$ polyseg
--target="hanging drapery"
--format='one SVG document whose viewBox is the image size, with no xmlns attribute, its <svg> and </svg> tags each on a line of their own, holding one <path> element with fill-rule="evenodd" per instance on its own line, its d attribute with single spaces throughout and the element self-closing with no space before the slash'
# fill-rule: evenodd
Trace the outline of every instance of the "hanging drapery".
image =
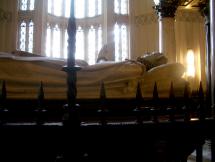
<svg viewBox="0 0 215 162">
<path fill-rule="evenodd" d="M 181 63 L 187 67 L 187 52 L 191 49 L 194 53 L 194 58 L 195 74 L 194 78 L 190 78 L 191 80 L 193 89 L 196 90 L 198 89 L 199 82 L 202 81 L 205 89 L 206 82 L 205 69 L 206 46 L 205 41 L 205 35 L 204 18 L 200 13 L 199 11 L 178 10 L 176 14 L 175 30 L 176 38 L 176 61 Z"/>
</svg>

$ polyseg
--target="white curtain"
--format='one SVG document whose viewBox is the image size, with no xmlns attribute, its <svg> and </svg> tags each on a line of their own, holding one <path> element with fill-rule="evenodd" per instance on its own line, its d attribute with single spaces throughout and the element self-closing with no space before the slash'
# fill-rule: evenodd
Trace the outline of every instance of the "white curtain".
<svg viewBox="0 0 215 162">
<path fill-rule="evenodd" d="M 195 63 L 194 62 L 195 68 L 195 77 L 189 79 L 194 90 L 198 89 L 200 81 L 202 81 L 203 85 L 206 86 L 205 65 L 206 48 L 205 41 L 205 34 L 204 19 L 198 10 L 186 10 L 178 9 L 176 13 L 175 20 L 175 28 L 176 50 L 176 61 L 182 63 L 185 67 L 187 66 L 186 59 L 187 51 L 190 49 L 194 51 Z M 142 1 L 138 0 L 132 0 L 130 4 L 131 34 L 131 58 L 135 59 L 139 56 L 147 52 L 158 51 L 159 45 L 159 37 L 158 18 L 153 7 L 155 3 L 151 0 L 146 0 Z"/>
<path fill-rule="evenodd" d="M 186 61 L 187 50 L 193 50 L 194 54 L 194 58 L 195 62 L 194 61 L 195 69 L 195 77 L 190 79 L 189 81 L 192 82 L 192 88 L 194 88 L 194 90 L 197 90 L 199 86 L 201 80 L 204 86 L 206 85 L 205 66 L 205 58 L 206 54 L 205 35 L 204 18 L 201 15 L 199 11 L 178 10 L 176 14 L 175 32 L 176 34 L 176 57 L 177 62 L 179 62 L 185 65 L 185 67 L 187 66 Z"/>
</svg>

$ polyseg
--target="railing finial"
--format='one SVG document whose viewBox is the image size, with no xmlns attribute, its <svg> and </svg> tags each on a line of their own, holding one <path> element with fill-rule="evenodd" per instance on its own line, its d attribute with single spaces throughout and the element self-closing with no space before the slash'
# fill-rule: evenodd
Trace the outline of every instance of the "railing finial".
<svg viewBox="0 0 215 162">
<path fill-rule="evenodd" d="M 169 94 L 169 98 L 170 100 L 174 100 L 175 99 L 175 95 L 174 90 L 173 82 L 171 81 L 170 89 Z"/>
<path fill-rule="evenodd" d="M 159 98 L 157 85 L 156 80 L 154 84 L 153 94 L 153 98 L 154 100 L 158 100 Z"/>
<path fill-rule="evenodd" d="M 5 80 L 3 80 L 2 83 L 0 95 L 0 102 L 5 102 L 5 101 L 7 97 L 6 84 Z"/>
</svg>

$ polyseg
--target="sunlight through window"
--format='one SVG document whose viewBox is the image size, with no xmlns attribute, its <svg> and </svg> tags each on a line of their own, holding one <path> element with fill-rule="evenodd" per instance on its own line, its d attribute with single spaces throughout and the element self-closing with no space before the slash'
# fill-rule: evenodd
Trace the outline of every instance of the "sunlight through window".
<svg viewBox="0 0 215 162">
<path fill-rule="evenodd" d="M 97 39 L 98 37 L 98 44 L 97 42 L 98 46 L 97 49 L 98 47 L 97 52 L 98 53 L 102 47 L 102 28 L 100 25 L 98 29 L 98 34 Z"/>
<path fill-rule="evenodd" d="M 127 39 L 128 41 L 127 36 L 127 32 L 128 34 L 127 27 L 124 25 L 122 25 L 121 28 L 121 38 L 122 44 L 121 42 L 122 45 L 121 50 L 122 48 L 122 53 L 121 60 L 124 60 L 129 57 L 127 55 L 128 53 L 128 44 Z"/>
<path fill-rule="evenodd" d="M 90 2 L 88 2 L 89 7 L 88 8 L 88 16 L 90 17 L 94 17 L 96 14 L 96 0 L 90 0 Z"/>
<path fill-rule="evenodd" d="M 21 0 L 20 5 L 20 10 L 27 10 L 27 0 Z"/>
<path fill-rule="evenodd" d="M 58 58 L 60 57 L 60 31 L 58 25 L 56 25 L 53 31 L 53 57 Z"/>
<path fill-rule="evenodd" d="M 52 10 L 53 6 L 52 0 L 48 0 L 48 13 L 52 14 Z"/>
<path fill-rule="evenodd" d="M 114 0 L 114 12 L 118 14 L 128 14 L 128 0 Z"/>
<path fill-rule="evenodd" d="M 189 49 L 187 53 L 187 59 L 186 57 L 187 61 L 187 73 L 186 73 L 188 77 L 194 77 L 195 75 L 195 67 L 194 58 L 194 54 L 193 50 Z"/>
<path fill-rule="evenodd" d="M 88 53 L 89 56 L 88 61 L 89 59 L 89 64 L 94 64 L 95 62 L 95 30 L 93 26 L 92 25 L 89 31 L 88 40 L 88 49 L 89 55 Z"/>
<path fill-rule="evenodd" d="M 29 38 L 28 43 L 28 52 L 31 52 L 32 54 L 33 50 L 33 38 L 34 28 L 34 24 L 32 20 L 31 20 L 29 24 L 29 36 L 28 40 Z"/>
<path fill-rule="evenodd" d="M 46 56 L 50 57 L 51 55 L 51 39 L 52 41 L 51 36 L 51 29 L 49 25 L 47 29 L 46 42 Z"/>
<path fill-rule="evenodd" d="M 24 11 L 29 10 L 34 10 L 35 2 L 35 0 L 22 0 L 18 1 L 20 2 L 20 8 L 19 6 L 20 10 Z"/>
<path fill-rule="evenodd" d="M 19 45 L 20 50 L 25 51 L 26 44 L 25 46 L 26 42 L 26 23 L 24 20 L 21 24 L 20 39 L 20 47 Z"/>
<path fill-rule="evenodd" d="M 104 44 L 115 43 L 115 55 L 117 61 L 121 61 L 126 58 L 128 58 L 128 29 L 127 25 L 128 21 L 128 0 L 113 0 L 113 2 L 109 3 L 109 0 L 74 0 L 75 9 L 74 11 L 77 29 L 76 28 L 75 53 L 75 58 L 85 60 L 90 64 L 94 64 L 98 55 Z M 36 10 L 35 6 L 40 6 L 42 2 L 34 0 L 19 0 L 19 9 L 21 14 L 18 15 L 20 24 L 19 25 L 18 45 L 21 50 L 30 52 L 39 51 L 46 54 L 47 57 L 67 58 L 68 52 L 68 35 L 67 31 L 68 19 L 70 15 L 71 0 L 44 0 L 48 2 L 46 4 L 42 9 Z M 43 12 L 43 8 L 47 13 L 45 21 L 35 19 L 34 15 L 38 12 Z M 38 34 L 37 25 L 47 25 L 44 31 L 40 31 L 43 32 Z M 43 46 L 33 43 L 39 43 L 39 41 L 34 41 L 35 38 L 39 39 L 46 44 Z M 115 22 L 115 26 L 111 23 L 109 26 L 108 22 Z M 104 6 L 106 4 L 114 4 L 109 6 Z M 35 14 L 30 11 L 35 9 Z M 115 37 L 110 38 L 110 34 Z M 41 48 L 39 49 L 33 49 L 35 48 Z"/>
<path fill-rule="evenodd" d="M 78 18 L 84 18 L 85 16 L 85 0 L 75 0 L 75 17 Z"/>
<path fill-rule="evenodd" d="M 64 39 L 65 37 L 64 44 L 64 53 L 63 58 L 65 58 L 66 59 L 68 55 L 68 34 L 66 30 L 64 34 L 65 34 L 65 35 Z"/>
<path fill-rule="evenodd" d="M 114 32 L 115 40 L 115 57 L 116 61 L 120 61 L 124 60 L 128 58 L 128 33 L 126 25 L 121 25 L 121 26 L 117 24 L 115 24 Z"/>
<path fill-rule="evenodd" d="M 57 16 L 62 16 L 62 0 L 54 0 L 54 15 Z"/>
<path fill-rule="evenodd" d="M 102 13 L 102 0 L 97 0 L 97 11 L 98 15 L 101 15 Z"/>
<path fill-rule="evenodd" d="M 65 17 L 69 18 L 70 16 L 70 12 L 71 0 L 66 0 L 65 3 Z"/>
<path fill-rule="evenodd" d="M 120 61 L 121 60 L 120 53 L 120 48 L 119 50 L 120 42 L 120 32 L 119 25 L 117 24 L 115 24 L 114 32 L 115 40 L 115 59 L 116 61 Z"/>
<path fill-rule="evenodd" d="M 30 10 L 34 10 L 34 8 L 35 0 L 30 0 L 29 8 Z"/>
<path fill-rule="evenodd" d="M 79 25 L 76 35 L 76 58 L 78 59 L 82 59 L 84 60 L 85 58 L 84 53 L 85 53 L 84 49 L 85 49 L 84 45 L 85 47 L 84 38 L 84 34 L 83 30 Z"/>
</svg>

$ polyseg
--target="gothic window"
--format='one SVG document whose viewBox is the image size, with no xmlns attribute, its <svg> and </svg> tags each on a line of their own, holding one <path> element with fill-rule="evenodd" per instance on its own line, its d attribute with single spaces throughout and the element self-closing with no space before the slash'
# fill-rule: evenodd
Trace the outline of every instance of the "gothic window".
<svg viewBox="0 0 215 162">
<path fill-rule="evenodd" d="M 129 0 L 107 0 L 74 0 L 75 6 L 74 14 L 75 14 L 77 28 L 76 35 L 76 45 L 75 58 L 85 60 L 90 64 L 94 64 L 96 61 L 98 53 L 104 44 L 115 42 L 114 60 L 121 61 L 129 57 L 128 32 L 128 6 Z M 36 50 L 49 57 L 63 58 L 67 58 L 68 36 L 67 31 L 68 19 L 70 15 L 70 8 L 71 0 L 43 0 L 39 1 L 31 0 L 19 0 L 19 34 L 18 49 L 31 52 L 37 51 Z M 41 20 L 37 19 L 37 15 L 42 15 Z M 39 6 L 44 9 L 35 8 L 35 6 Z M 114 5 L 107 5 L 111 2 Z M 113 38 L 109 39 L 111 35 Z M 34 42 L 38 43 L 36 46 Z"/>
<path fill-rule="evenodd" d="M 32 11 L 34 10 L 35 0 L 20 0 L 19 3 L 19 16 L 18 37 L 19 35 L 18 42 L 18 49 L 24 51 L 31 52 L 31 53 L 33 52 L 34 42 L 34 25 L 35 25 L 33 20 Z"/>
<path fill-rule="evenodd" d="M 18 1 L 20 2 L 19 8 L 21 8 L 19 9 L 23 11 L 30 10 L 34 10 L 34 3 L 35 5 L 34 1 L 36 0 L 22 0 Z"/>
</svg>

